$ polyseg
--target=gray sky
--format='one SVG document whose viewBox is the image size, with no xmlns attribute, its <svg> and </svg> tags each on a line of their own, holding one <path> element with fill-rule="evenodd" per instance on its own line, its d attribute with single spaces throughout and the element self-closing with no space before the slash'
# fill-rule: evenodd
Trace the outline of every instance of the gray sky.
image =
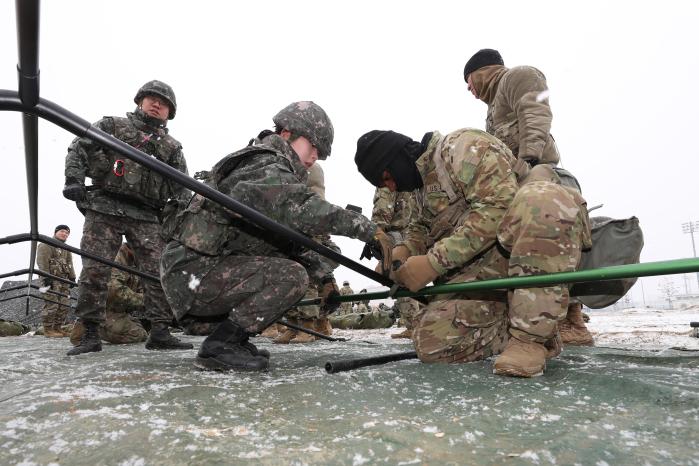
<svg viewBox="0 0 699 466">
<path fill-rule="evenodd" d="M 373 188 L 357 172 L 353 160 L 357 138 L 370 129 L 392 129 L 418 139 L 429 130 L 447 132 L 464 127 L 484 128 L 486 105 L 469 95 L 462 77 L 464 63 L 478 48 L 498 48 L 508 66 L 533 65 L 546 74 L 554 117 L 552 130 L 562 156 L 562 165 L 578 177 L 589 205 L 605 204 L 594 214 L 620 218 L 638 216 L 646 236 L 642 262 L 692 257 L 691 236 L 682 233 L 681 223 L 699 219 L 697 176 L 699 149 L 691 136 L 697 130 L 699 95 L 695 88 L 699 69 L 697 14 L 691 2 L 564 2 L 548 1 L 430 2 L 396 1 L 310 2 L 214 2 L 122 0 L 118 2 L 64 0 L 42 2 L 40 61 L 42 96 L 91 121 L 133 110 L 135 91 L 146 81 L 159 78 L 175 87 L 178 103 L 177 117 L 169 125 L 172 135 L 182 142 L 191 173 L 209 168 L 223 156 L 242 147 L 261 130 L 272 126 L 271 116 L 293 100 L 314 100 L 328 112 L 336 129 L 332 156 L 323 164 L 328 200 L 339 205 L 357 204 L 370 213 Z M 62 197 L 64 155 L 73 135 L 46 122 L 40 122 L 39 223 L 42 233 L 51 234 L 56 223 L 68 223 L 74 232 L 67 243 L 78 246 L 83 219 L 72 203 Z M 0 111 L 0 152 L 3 164 L 0 198 L 4 200 L 0 237 L 29 231 L 20 114 Z M 14 2 L 0 2 L 0 88 L 16 90 L 17 53 Z M 0 273 L 28 267 L 28 244 L 0 246 Z M 374 283 L 341 267 L 336 274 L 338 281 L 349 279 L 356 291 Z M 357 260 L 363 245 L 355 240 L 335 238 L 346 256 Z M 643 279 L 646 301 L 657 299 L 659 278 Z M 643 302 L 639 285 L 632 290 L 635 303 Z M 698 290 L 695 276 L 690 279 L 690 292 Z M 676 287 L 684 292 L 684 282 L 676 276 Z"/>
</svg>

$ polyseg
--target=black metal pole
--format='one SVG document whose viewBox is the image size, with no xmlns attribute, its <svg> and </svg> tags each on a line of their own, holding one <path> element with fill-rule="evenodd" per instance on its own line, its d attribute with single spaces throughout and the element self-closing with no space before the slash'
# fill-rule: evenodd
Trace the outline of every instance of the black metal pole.
<svg viewBox="0 0 699 466">
<path fill-rule="evenodd" d="M 324 339 L 330 341 L 341 341 L 343 342 L 348 340 L 344 338 L 334 338 L 310 329 L 287 322 L 286 320 L 281 319 L 276 322 L 282 325 L 293 329 L 299 331 L 313 335 L 319 338 Z"/>
<path fill-rule="evenodd" d="M 409 359 L 416 359 L 417 355 L 415 351 L 408 352 L 405 352 L 366 358 L 352 359 L 333 361 L 328 361 L 324 366 L 327 373 L 334 373 L 351 370 L 363 367 L 382 364 Z"/>
<path fill-rule="evenodd" d="M 103 258 L 95 254 L 76 248 L 54 238 L 37 234 L 33 238 L 31 234 L 20 234 L 9 236 L 4 238 L 0 238 L 0 244 L 10 244 L 27 241 L 34 240 L 62 249 L 67 250 L 80 256 L 89 258 L 101 263 L 153 281 L 160 281 L 159 277 L 119 264 L 109 259 Z M 34 272 L 40 275 L 54 277 L 41 271 L 37 268 Z M 30 273 L 27 268 L 25 273 Z M 69 281 L 69 283 L 74 283 Z"/>
</svg>

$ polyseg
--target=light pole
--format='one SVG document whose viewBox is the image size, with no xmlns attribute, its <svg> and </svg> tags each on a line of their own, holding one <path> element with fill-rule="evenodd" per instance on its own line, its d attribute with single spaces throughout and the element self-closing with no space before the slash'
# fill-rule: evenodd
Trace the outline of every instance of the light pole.
<svg viewBox="0 0 699 466">
<path fill-rule="evenodd" d="M 699 230 L 699 221 L 691 222 L 682 223 L 683 233 L 688 233 L 691 235 L 693 251 L 693 257 L 697 258 L 696 254 L 696 250 L 694 238 L 694 232 Z M 699 272 L 697 272 L 697 283 L 699 287 Z"/>
</svg>

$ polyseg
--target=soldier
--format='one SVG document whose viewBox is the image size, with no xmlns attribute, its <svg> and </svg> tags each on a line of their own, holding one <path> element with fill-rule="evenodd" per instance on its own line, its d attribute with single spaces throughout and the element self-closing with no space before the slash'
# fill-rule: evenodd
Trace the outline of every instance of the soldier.
<svg viewBox="0 0 699 466">
<path fill-rule="evenodd" d="M 335 313 L 338 315 L 343 315 L 352 313 L 352 302 L 348 301 L 349 302 L 342 302 L 340 305 L 340 309 Z M 348 295 L 353 295 L 354 293 L 348 280 L 343 281 L 343 286 L 340 290 L 340 294 L 343 296 Z"/>
<path fill-rule="evenodd" d="M 12 321 L 7 321 L 3 319 L 0 319 L 0 337 L 19 336 L 27 333 L 31 330 L 29 326 L 20 322 Z"/>
<path fill-rule="evenodd" d="M 109 258 L 115 257 L 125 236 L 133 249 L 140 271 L 158 276 L 158 261 L 164 244 L 159 234 L 160 228 L 159 216 L 168 199 L 188 197 L 188 191 L 179 185 L 112 151 L 104 148 L 87 138 L 76 138 L 69 147 L 66 159 L 64 197 L 74 201 L 85 216 L 81 249 Z M 100 129 L 186 174 L 188 172 L 180 143 L 168 133 L 167 122 L 175 117 L 177 106 L 174 92 L 171 87 L 160 81 L 155 80 L 142 85 L 134 98 L 137 108 L 125 118 L 117 117 L 105 117 L 94 124 Z M 84 257 L 76 313 L 86 329 L 79 344 L 67 353 L 73 355 L 102 350 L 98 328 L 105 318 L 110 267 Z M 148 280 L 144 282 L 144 305 L 151 324 L 151 331 L 145 347 L 149 349 L 191 349 L 192 345 L 180 341 L 170 334 L 168 325 L 172 320 L 172 315 L 159 282 Z M 91 177 L 93 185 L 89 191 L 85 186 L 85 177 Z"/>
<path fill-rule="evenodd" d="M 510 149 L 517 160 L 513 168 L 519 180 L 524 178 L 531 166 L 544 163 L 554 166 L 558 164 L 560 157 L 555 141 L 550 132 L 553 117 L 548 98 L 548 88 L 545 76 L 538 69 L 528 66 L 520 66 L 509 69 L 504 66 L 504 62 L 499 52 L 492 49 L 481 49 L 470 58 L 464 67 L 464 78 L 470 91 L 476 99 L 480 99 L 488 105 L 486 124 L 486 131 L 504 142 Z M 560 326 L 563 343 L 572 344 L 593 344 L 593 338 L 581 318 L 582 305 L 575 299 L 570 305 L 568 314 Z"/>
<path fill-rule="evenodd" d="M 393 191 L 412 191 L 418 188 L 421 199 L 420 215 L 411 221 L 404 238 L 392 251 L 392 260 L 403 263 L 392 275 L 398 283 L 415 292 L 433 281 L 437 284 L 482 280 L 507 276 L 509 267 L 512 275 L 531 271 L 558 272 L 564 266 L 572 269 L 582 241 L 581 205 L 568 199 L 550 199 L 544 218 L 526 218 L 512 246 L 513 259 L 509 265 L 505 248 L 497 242 L 498 228 L 515 197 L 518 187 L 512 167 L 516 161 L 510 150 L 495 137 L 476 129 L 462 129 L 446 135 L 427 133 L 420 143 L 393 131 L 372 131 L 359 138 L 355 161 L 360 172 L 375 186 L 384 186 Z M 544 344 L 555 337 L 555 325 L 566 297 L 562 287 L 547 287 L 542 292 L 551 295 L 541 303 L 529 300 L 531 290 L 515 293 L 507 314 L 506 298 L 498 293 L 482 292 L 480 296 L 452 294 L 434 297 L 416 327 L 413 337 L 419 358 L 424 362 L 468 362 L 486 358 L 506 350 L 495 363 L 495 373 L 528 377 L 542 373 L 548 353 Z M 538 256 L 533 264 L 522 264 L 520 245 L 532 246 L 532 242 L 548 253 Z M 527 205 L 526 191 L 516 205 Z M 565 256 L 566 261 L 548 259 L 552 256 Z M 510 338 L 518 341 L 508 344 L 508 326 Z"/>
<path fill-rule="evenodd" d="M 265 230 L 199 195 L 195 195 L 186 209 L 178 214 L 171 229 L 173 238 L 166 246 L 161 259 L 161 281 L 178 320 L 184 316 L 221 317 L 222 323 L 202 343 L 194 366 L 206 370 L 266 370 L 270 353 L 259 350 L 247 340 L 279 318 L 307 292 L 310 276 L 318 273 L 306 256 L 300 257 L 302 251 L 287 239 Z M 290 103 L 274 117 L 275 131 L 265 130 L 245 148 L 225 157 L 214 166 L 208 176 L 209 185 L 245 205 L 253 206 L 265 216 L 310 236 L 336 234 L 378 243 L 388 260 L 392 243 L 385 233 L 361 215 L 326 202 L 306 185 L 307 171 L 318 158 L 324 159 L 329 155 L 333 138 L 333 127 L 324 110 L 312 101 Z M 320 295 L 324 301 L 339 291 L 333 277 L 326 275 Z"/>
<path fill-rule="evenodd" d="M 370 300 L 364 300 L 360 301 L 356 301 L 356 308 L 355 313 L 361 314 L 365 314 L 370 312 L 371 311 Z M 359 290 L 359 294 L 364 294 L 368 293 L 366 289 Z"/>
<path fill-rule="evenodd" d="M 391 236 L 396 244 L 403 240 L 403 232 L 408 225 L 412 216 L 417 215 L 417 203 L 414 192 L 392 192 L 385 187 L 376 189 L 373 201 L 372 220 Z M 416 300 L 409 298 L 397 298 L 397 306 L 406 329 L 400 333 L 391 335 L 392 338 L 412 338 L 413 327 L 420 314 L 420 306 Z"/>
<path fill-rule="evenodd" d="M 62 328 L 70 308 L 70 285 L 44 276 L 42 280 L 43 285 L 55 293 L 47 294 L 47 299 L 42 312 L 42 321 L 45 337 L 64 337 L 69 335 Z M 41 270 L 57 277 L 73 281 L 76 277 L 72 259 L 72 255 L 69 251 L 40 242 L 37 247 L 36 265 Z M 53 238 L 65 243 L 70 234 L 70 228 L 64 224 L 56 226 Z"/>
<path fill-rule="evenodd" d="M 148 335 L 146 331 L 138 320 L 139 317 L 144 315 L 144 293 L 140 278 L 134 275 L 116 268 L 112 268 L 110 280 L 108 286 L 108 295 L 106 305 L 105 320 L 100 323 L 100 333 L 101 339 L 113 344 L 128 344 L 146 341 Z M 137 268 L 135 256 L 129 245 L 125 241 L 121 246 L 114 260 L 119 264 L 133 268 Z M 74 325 L 70 338 L 72 344 L 78 345 L 85 330 L 83 323 L 79 322 Z"/>
</svg>

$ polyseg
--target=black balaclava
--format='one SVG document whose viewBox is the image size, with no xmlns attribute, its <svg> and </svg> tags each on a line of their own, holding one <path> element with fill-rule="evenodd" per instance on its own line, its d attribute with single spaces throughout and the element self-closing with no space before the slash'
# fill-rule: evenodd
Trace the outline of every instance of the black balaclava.
<svg viewBox="0 0 699 466">
<path fill-rule="evenodd" d="M 383 171 L 388 171 L 396 182 L 398 191 L 412 191 L 421 187 L 423 183 L 415 162 L 425 150 L 425 146 L 404 135 L 391 131 L 373 130 L 360 137 L 357 143 L 357 151 L 355 157 L 355 162 L 360 172 L 371 184 L 377 187 L 383 185 Z"/>
</svg>

